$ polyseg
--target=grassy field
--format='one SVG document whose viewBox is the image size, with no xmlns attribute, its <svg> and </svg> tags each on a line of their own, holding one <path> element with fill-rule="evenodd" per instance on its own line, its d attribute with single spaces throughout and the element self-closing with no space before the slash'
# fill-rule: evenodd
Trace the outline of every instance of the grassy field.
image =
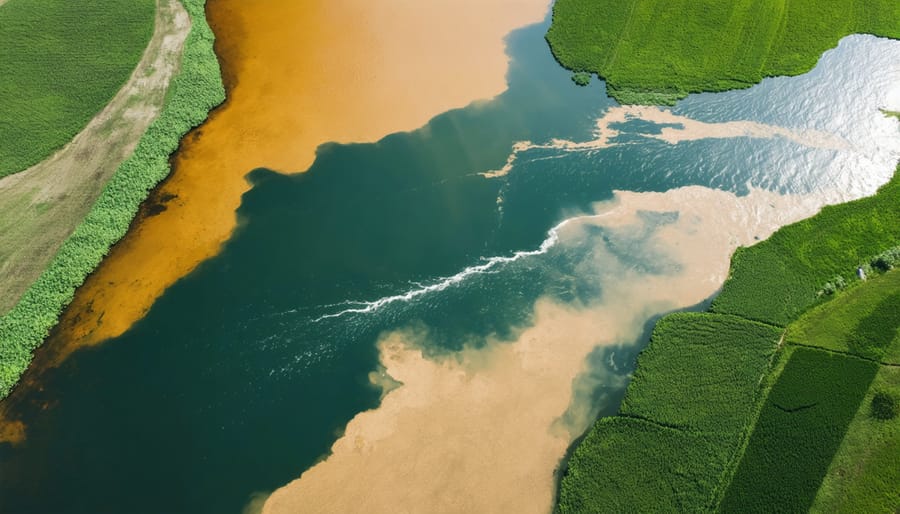
<svg viewBox="0 0 900 514">
<path fill-rule="evenodd" d="M 842 442 L 832 461 L 811 508 L 812 512 L 894 512 L 900 505 L 900 428 L 900 417 L 890 420 L 877 419 L 872 412 L 872 402 L 876 393 L 885 393 L 900 402 L 900 366 L 882 365 L 861 402 Z M 900 270 L 894 270 L 850 289 L 833 300 L 810 311 L 788 327 L 787 338 L 798 344 L 809 344 L 837 351 L 850 352 L 894 364 L 900 364 Z M 854 344 L 862 336 L 867 344 Z"/>
<path fill-rule="evenodd" d="M 900 365 L 900 335 L 897 330 L 900 325 L 900 270 L 893 270 L 881 276 L 876 277 L 845 292 L 839 298 L 811 309 L 788 327 L 785 338 L 790 343 L 816 346 L 835 351 L 852 353 L 863 357 Z"/>
<path fill-rule="evenodd" d="M 561 512 L 634 511 L 771 511 L 774 505 L 785 511 L 809 510 L 825 477 L 820 503 L 826 511 L 843 500 L 863 507 L 892 501 L 900 487 L 889 467 L 898 461 L 897 420 L 876 426 L 868 413 L 878 383 L 895 393 L 896 367 L 879 365 L 879 361 L 891 362 L 900 351 L 897 333 L 900 322 L 900 270 L 872 273 L 865 283 L 852 278 L 858 265 L 875 261 L 900 243 L 900 168 L 894 178 L 873 197 L 829 208 L 812 218 L 783 228 L 765 241 L 734 253 L 730 276 L 708 313 L 669 315 L 657 324 L 649 347 L 642 352 L 618 416 L 599 420 L 574 452 L 560 485 L 559 508 Z M 844 275 L 849 286 L 830 295 L 817 294 L 837 274 Z M 779 352 L 774 343 L 784 334 Z"/>
<path fill-rule="evenodd" d="M 72 299 L 75 289 L 98 264 L 109 248 L 125 234 L 140 205 L 151 189 L 170 172 L 169 157 L 177 148 L 182 136 L 205 119 L 209 111 L 225 99 L 219 67 L 213 48 L 214 36 L 205 19 L 205 0 L 181 0 L 191 20 L 191 28 L 184 47 L 180 69 L 169 87 L 162 112 L 144 133 L 131 156 L 119 166 L 84 219 L 60 248 L 47 268 L 10 311 L 0 318 L 0 398 L 6 397 L 31 360 L 32 351 L 40 344 L 57 321 L 59 313 Z M 0 12 L 17 1 L 2 7 Z"/>
<path fill-rule="evenodd" d="M 871 401 L 876 391 L 888 392 L 895 398 L 900 398 L 900 368 L 883 366 L 876 376 L 866 396 L 861 403 L 843 441 L 832 462 L 811 508 L 811 512 L 850 512 L 854 513 L 877 512 L 896 512 L 900 504 L 900 417 L 887 421 L 874 418 L 871 413 Z"/>
<path fill-rule="evenodd" d="M 690 512 L 709 509 L 715 500 L 717 488 L 741 444 L 745 428 L 756 411 L 759 400 L 761 379 L 768 371 L 780 334 L 776 328 L 730 316 L 701 313 L 685 313 L 666 316 L 656 324 L 649 346 L 640 354 L 637 371 L 624 399 L 619 416 L 599 421 L 574 453 L 560 488 L 560 512 Z"/>
<path fill-rule="evenodd" d="M 180 67 L 183 45 L 190 30 L 189 17 L 179 0 L 158 0 L 155 16 L 154 32 L 142 57 L 130 78 L 103 109 L 78 135 L 50 157 L 22 172 L 5 178 L 0 185 L 0 281 L 4 294 L 0 295 L 0 316 L 8 312 L 45 269 L 60 247 L 90 210 L 116 169 L 133 153 L 138 142 L 162 109 L 172 79 Z"/>
<path fill-rule="evenodd" d="M 99 0 L 88 2 L 76 2 L 69 0 L 8 0 L 0 10 L 0 100 L 0 177 L 20 171 L 44 159 L 74 137 L 110 100 L 131 75 L 153 32 L 155 0 Z"/>
<path fill-rule="evenodd" d="M 803 512 L 809 509 L 832 460 L 879 368 L 878 364 L 853 357 L 809 348 L 798 348 L 793 353 L 767 398 L 741 460 L 719 508 L 723 512 L 772 512 L 773 508 L 785 512 Z"/>
<path fill-rule="evenodd" d="M 561 65 L 576 72 L 594 72 L 606 80 L 609 94 L 622 103 L 652 103 L 671 104 L 690 93 L 747 87 L 768 76 L 801 74 L 812 69 L 823 51 L 835 46 L 840 38 L 855 32 L 900 38 L 900 4 L 894 0 L 736 0 L 726 2 L 715 0 L 557 0 L 553 12 L 553 23 L 546 37 Z"/>
<path fill-rule="evenodd" d="M 721 293 L 713 302 L 711 310 L 715 312 L 728 313 L 781 326 L 785 326 L 815 304 L 824 300 L 819 294 L 825 284 L 838 275 L 850 283 L 854 278 L 858 265 L 869 262 L 876 255 L 900 244 L 900 172 L 874 196 L 839 205 L 826 207 L 816 216 L 781 229 L 763 243 L 747 248 L 739 248 L 733 256 L 730 275 Z"/>
</svg>

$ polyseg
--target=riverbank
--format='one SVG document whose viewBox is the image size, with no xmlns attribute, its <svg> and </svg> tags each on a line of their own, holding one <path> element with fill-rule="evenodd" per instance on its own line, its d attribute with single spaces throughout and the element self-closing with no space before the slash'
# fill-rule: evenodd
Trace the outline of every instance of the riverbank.
<svg viewBox="0 0 900 514">
<path fill-rule="evenodd" d="M 587 73 L 596 73 L 606 81 L 608 94 L 624 104 L 673 104 L 691 93 L 747 88 L 766 77 L 799 75 L 812 69 L 823 52 L 836 46 L 842 37 L 856 32 L 900 39 L 900 4 L 891 0 L 833 0 L 759 1 L 745 0 L 725 3 L 712 0 L 632 0 L 621 2 L 586 0 L 560 0 L 555 3 L 553 23 L 546 37 L 555 55 L 563 66 L 575 72 L 581 82 Z"/>
<path fill-rule="evenodd" d="M 154 31 L 142 58 L 125 84 L 100 113 L 70 142 L 48 159 L 23 171 L 0 179 L 0 282 L 4 293 L 0 298 L 0 316 L 9 311 L 19 300 L 21 296 L 44 271 L 61 246 L 94 205 L 110 178 L 124 161 L 133 153 L 140 139 L 161 112 L 172 78 L 180 67 L 184 42 L 190 30 L 190 18 L 178 0 L 161 0 L 156 3 L 156 19 Z"/>
<path fill-rule="evenodd" d="M 41 344 L 63 308 L 71 301 L 75 290 L 98 264 L 114 243 L 125 234 L 140 204 L 154 186 L 169 173 L 168 157 L 177 147 L 181 137 L 205 118 L 209 110 L 223 99 L 218 63 L 212 50 L 213 36 L 203 16 L 204 0 L 183 0 L 183 4 L 191 19 L 191 30 L 186 40 L 180 70 L 172 81 L 165 106 L 139 142 L 133 153 L 116 171 L 87 215 L 61 247 L 47 268 L 10 311 L 0 319 L 0 397 L 6 397 L 31 360 L 33 350 Z"/>
<path fill-rule="evenodd" d="M 434 355 L 433 335 L 418 325 L 384 334 L 378 346 L 384 374 L 403 384 L 387 391 L 379 407 L 355 416 L 326 459 L 272 495 L 265 504 L 263 513 L 286 513 L 308 508 L 321 512 L 420 510 L 433 512 L 466 511 L 548 512 L 553 504 L 556 469 L 572 441 L 587 428 L 595 413 L 596 390 L 603 384 L 612 389 L 619 377 L 590 377 L 589 364 L 596 354 L 610 360 L 623 342 L 639 340 L 648 318 L 699 304 L 717 291 L 728 274 L 728 257 L 737 245 L 764 238 L 781 226 L 813 214 L 824 200 L 821 196 L 794 196 L 756 190 L 745 196 L 696 186 L 655 193 L 616 192 L 614 200 L 596 204 L 591 214 L 573 218 L 554 229 L 560 248 L 574 248 L 587 241 L 591 249 L 580 267 L 588 284 L 604 291 L 600 297 L 585 304 L 560 302 L 547 294 L 535 303 L 527 325 L 516 330 L 512 341 L 492 336 L 484 346 L 465 347 L 460 353 Z M 617 252 L 623 246 L 638 254 L 653 256 L 659 267 L 636 265 Z"/>
<path fill-rule="evenodd" d="M 795 356 L 793 344 L 784 342 L 784 327 L 815 305 L 828 299 L 816 293 L 838 274 L 847 283 L 853 282 L 857 267 L 899 243 L 895 229 L 900 223 L 900 168 L 892 180 L 873 197 L 826 208 L 816 216 L 777 231 L 770 239 L 735 252 L 729 278 L 707 314 L 665 317 L 656 327 L 650 345 L 642 354 L 619 415 L 599 420 L 575 451 L 561 484 L 559 507 L 562 512 L 587 512 L 600 505 L 605 507 L 641 505 L 643 509 L 714 510 L 721 508 L 770 508 L 774 504 L 750 499 L 748 491 L 779 503 L 788 498 L 783 488 L 766 481 L 782 476 L 766 467 L 782 460 L 767 449 L 799 444 L 813 430 L 822 430 L 830 437 L 820 438 L 799 456 L 809 456 L 810 462 L 794 461 L 790 471 L 804 486 L 787 481 L 791 501 L 812 502 L 836 446 L 869 387 L 871 369 L 856 357 L 805 349 Z M 848 359 L 847 370 L 860 363 L 858 386 L 844 391 L 822 389 L 807 394 L 796 383 L 794 370 L 824 360 Z M 679 362 L 688 343 L 697 344 L 696 336 L 685 338 L 677 334 L 696 332 L 704 326 L 714 326 L 707 337 L 710 345 L 722 345 L 727 351 L 706 352 L 687 368 L 676 366 L 652 366 L 652 362 Z M 781 420 L 772 402 L 802 403 L 802 395 L 835 395 L 815 400 L 824 406 L 810 410 L 812 417 Z M 835 365 L 819 365 L 809 382 L 834 380 Z M 751 345 L 752 327 L 769 331 Z M 730 334 L 725 328 L 736 322 L 748 327 Z M 781 423 L 799 423 L 800 429 L 775 429 Z M 745 379 L 723 378 L 733 372 L 739 372 Z M 753 367 L 733 363 L 754 360 Z M 726 417 L 731 423 L 708 423 Z M 766 435 L 778 434 L 776 444 Z M 660 448 L 658 440 L 672 441 Z M 741 479 L 735 488 L 732 477 Z"/>
<path fill-rule="evenodd" d="M 164 290 L 217 252 L 238 225 L 235 212 L 249 186 L 244 175 L 261 166 L 285 172 L 305 171 L 312 163 L 318 145 L 327 142 L 374 141 L 390 133 L 417 128 L 437 114 L 505 91 L 507 63 L 504 38 L 514 28 L 543 20 L 549 6 L 548 0 L 439 1 L 413 5 L 399 0 L 374 4 L 360 0 L 345 0 L 324 5 L 318 1 L 249 4 L 235 0 L 213 0 L 208 7 L 208 19 L 218 37 L 216 44 L 228 92 L 228 100 L 203 126 L 186 137 L 174 161 L 174 173 L 153 195 L 134 226 L 79 291 L 50 342 L 61 359 L 79 347 L 92 345 L 123 333 L 147 311 Z"/>
</svg>

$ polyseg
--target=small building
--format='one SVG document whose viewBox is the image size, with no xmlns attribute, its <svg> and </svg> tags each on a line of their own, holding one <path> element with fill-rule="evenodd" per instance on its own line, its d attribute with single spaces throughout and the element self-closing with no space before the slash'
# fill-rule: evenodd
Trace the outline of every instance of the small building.
<svg viewBox="0 0 900 514">
<path fill-rule="evenodd" d="M 858 267 L 857 271 L 857 275 L 859 279 L 865 281 L 867 278 L 865 271 L 862 267 Z"/>
</svg>

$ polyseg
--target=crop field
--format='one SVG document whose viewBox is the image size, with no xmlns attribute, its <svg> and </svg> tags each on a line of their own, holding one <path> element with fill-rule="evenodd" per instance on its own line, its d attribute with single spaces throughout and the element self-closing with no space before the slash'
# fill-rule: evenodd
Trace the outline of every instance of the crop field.
<svg viewBox="0 0 900 514">
<path fill-rule="evenodd" d="M 644 418 L 662 424 L 710 436 L 720 436 L 733 444 L 734 434 L 742 430 L 757 400 L 759 379 L 767 371 L 780 335 L 776 328 L 730 316 L 701 313 L 683 313 L 668 316 L 659 321 L 655 327 L 650 345 L 640 354 L 632 386 L 628 388 L 620 412 L 624 415 Z"/>
<path fill-rule="evenodd" d="M 721 293 L 714 301 L 711 308 L 713 312 L 728 313 L 784 327 L 823 298 L 819 296 L 822 286 L 838 275 L 852 282 L 858 265 L 869 261 L 871 257 L 900 244 L 900 173 L 895 173 L 895 177 L 874 196 L 843 204 L 826 207 L 816 216 L 781 229 L 766 240 L 749 248 L 739 248 L 732 257 L 731 271 Z"/>
<path fill-rule="evenodd" d="M 724 90 L 749 86 L 768 76 L 800 74 L 810 70 L 824 51 L 835 46 L 842 37 L 856 32 L 900 38 L 900 3 L 890 0 L 738 0 L 726 2 L 714 0 L 558 0 L 554 5 L 553 22 L 547 37 L 554 54 L 562 65 L 576 72 L 594 72 L 606 80 L 609 94 L 622 103 L 672 103 L 692 92 Z"/>
<path fill-rule="evenodd" d="M 130 76 L 149 41 L 153 31 L 155 0 L 98 0 L 87 2 L 76 2 L 69 0 L 8 0 L 0 9 L 0 131 L 0 177 L 23 170 L 41 161 L 73 138 L 110 100 Z"/>
<path fill-rule="evenodd" d="M 156 184 L 168 175 L 170 169 L 169 156 L 176 150 L 183 135 L 203 121 L 210 110 L 225 99 L 218 62 L 213 49 L 214 35 L 205 20 L 205 0 L 182 0 L 183 5 L 191 20 L 191 28 L 185 43 L 180 69 L 171 81 L 162 111 L 145 132 L 130 157 L 121 163 L 86 216 L 62 245 L 46 269 L 9 312 L 0 317 L 0 399 L 7 396 L 31 360 L 33 350 L 40 344 L 57 321 L 59 313 L 71 300 L 75 290 L 94 269 L 112 245 L 125 234 L 141 203 Z M 0 13 L 18 1 L 12 0 L 0 9 Z"/>
<path fill-rule="evenodd" d="M 774 505 L 784 512 L 803 512 L 810 508 L 834 455 L 841 443 L 879 367 L 872 362 L 811 348 L 796 348 L 768 396 L 739 465 L 719 507 L 722 512 L 770 512 Z"/>
<path fill-rule="evenodd" d="M 644 420 L 617 416 L 603 419 L 595 425 L 570 459 L 567 473 L 560 487 L 558 508 L 560 513 L 630 512 L 695 512 L 708 503 L 717 477 L 715 471 L 720 463 L 714 444 L 687 432 L 657 425 Z"/>
<path fill-rule="evenodd" d="M 707 510 L 713 503 L 724 473 L 739 447 L 750 417 L 756 412 L 761 393 L 760 381 L 768 371 L 780 333 L 776 328 L 730 316 L 704 313 L 682 313 L 668 316 L 659 321 L 653 332 L 650 344 L 638 358 L 638 369 L 628 390 L 619 416 L 600 421 L 574 453 L 561 486 L 560 507 L 562 512 L 637 511 L 688 511 Z"/>
<path fill-rule="evenodd" d="M 862 357 L 900 364 L 900 291 L 900 270 L 895 270 L 869 280 L 841 294 L 838 298 L 813 308 L 788 327 L 786 334 L 786 341 L 797 344 L 818 346 L 830 350 L 853 353 Z"/>
<path fill-rule="evenodd" d="M 854 418 L 840 447 L 833 460 L 812 507 L 811 512 L 894 512 L 900 503 L 900 417 L 890 420 L 879 420 L 871 415 L 871 402 L 876 392 L 886 392 L 896 398 L 900 398 L 900 368 L 884 366 L 880 369 Z"/>
</svg>

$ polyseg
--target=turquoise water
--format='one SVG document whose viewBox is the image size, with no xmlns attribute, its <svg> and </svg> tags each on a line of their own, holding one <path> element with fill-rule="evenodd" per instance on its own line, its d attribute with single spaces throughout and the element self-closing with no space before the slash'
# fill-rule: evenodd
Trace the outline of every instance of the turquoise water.
<svg viewBox="0 0 900 514">
<path fill-rule="evenodd" d="M 491 335 L 507 339 L 528 323 L 535 300 L 546 296 L 575 304 L 597 298 L 603 290 L 602 274 L 585 273 L 584 263 L 599 240 L 616 258 L 648 273 L 666 273 L 672 264 L 646 252 L 639 234 L 620 240 L 599 229 L 579 244 L 556 245 L 553 227 L 619 190 L 662 191 L 685 185 L 701 185 L 744 194 L 752 186 L 793 193 L 836 191 L 847 198 L 868 193 L 889 178 L 900 155 L 896 124 L 876 111 L 895 99 L 900 78 L 900 44 L 863 36 L 845 39 L 811 74 L 791 79 L 772 79 L 745 91 L 691 96 L 673 111 L 703 121 L 753 120 L 787 127 L 826 130 L 847 139 L 848 150 L 811 149 L 783 139 L 708 139 L 672 145 L 639 135 L 661 129 L 639 119 L 622 124 L 617 147 L 579 151 L 539 148 L 523 151 L 509 175 L 488 180 L 478 173 L 501 168 L 516 141 L 591 140 L 595 120 L 613 106 L 599 83 L 578 89 L 553 59 L 543 38 L 546 23 L 515 31 L 509 38 L 509 90 L 492 101 L 441 114 L 420 130 L 391 135 L 374 144 L 323 145 L 308 173 L 288 176 L 264 169 L 248 170 L 253 184 L 239 208 L 240 227 L 221 253 L 172 287 L 131 331 L 99 348 L 81 351 L 46 376 L 45 386 L 18 413 L 28 426 L 28 438 L 21 446 L 0 445 L 0 512 L 240 512 L 252 493 L 282 486 L 322 457 L 354 414 L 378 405 L 380 392 L 367 379 L 378 363 L 375 342 L 383 332 L 413 325 L 427 327 L 436 351 L 454 351 L 464 341 L 477 345 Z M 593 357 L 594 375 L 626 377 L 643 340 L 625 340 Z M 625 380 L 607 380 L 600 410 L 612 412 Z"/>
</svg>

